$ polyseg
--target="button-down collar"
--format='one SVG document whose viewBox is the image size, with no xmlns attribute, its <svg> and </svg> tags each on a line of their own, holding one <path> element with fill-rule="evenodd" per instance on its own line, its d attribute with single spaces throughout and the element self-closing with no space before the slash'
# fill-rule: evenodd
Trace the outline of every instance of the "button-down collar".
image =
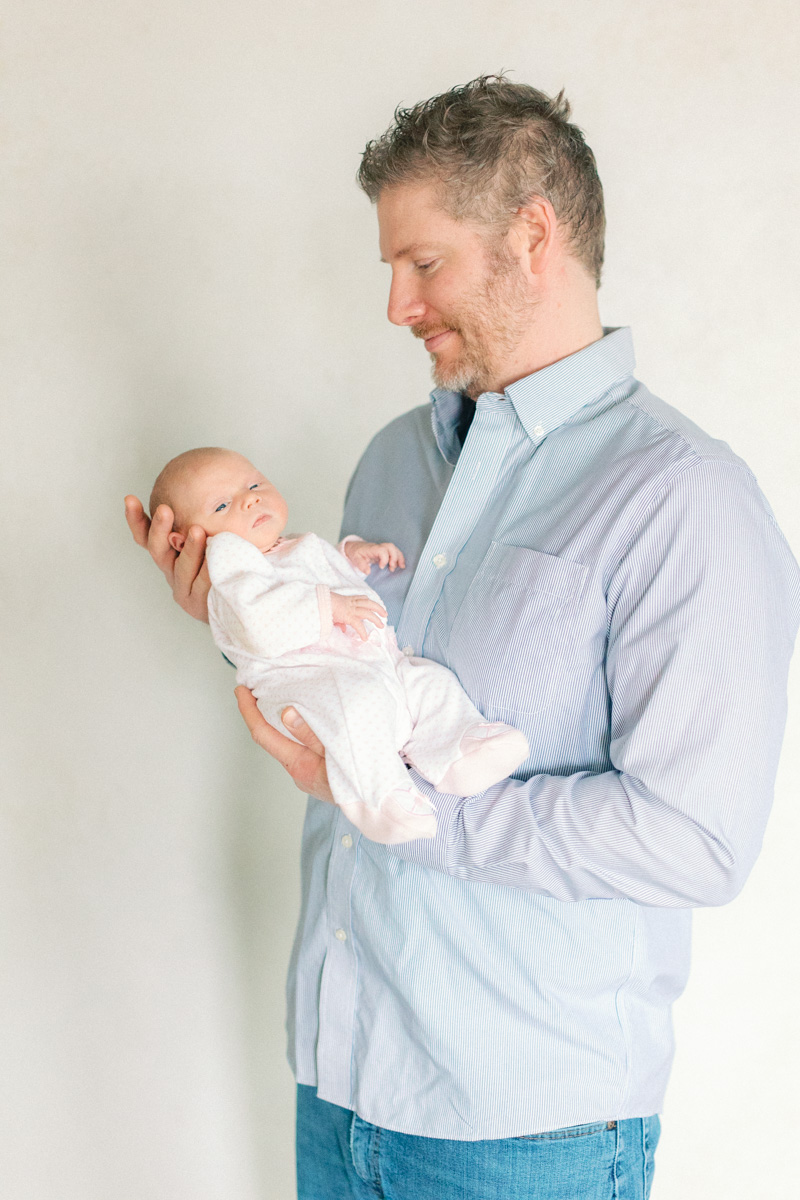
<svg viewBox="0 0 800 1200">
<path fill-rule="evenodd" d="M 635 366 L 631 333 L 628 327 L 605 329 L 602 338 L 586 347 L 509 385 L 503 395 L 488 392 L 479 397 L 478 404 L 504 399 L 511 403 L 529 438 L 536 443 L 573 416 L 579 409 L 600 398 L 615 384 L 631 375 Z M 433 431 L 440 451 L 448 463 L 455 464 L 461 451 L 457 432 L 462 406 L 462 394 L 439 387 L 431 393 Z"/>
</svg>

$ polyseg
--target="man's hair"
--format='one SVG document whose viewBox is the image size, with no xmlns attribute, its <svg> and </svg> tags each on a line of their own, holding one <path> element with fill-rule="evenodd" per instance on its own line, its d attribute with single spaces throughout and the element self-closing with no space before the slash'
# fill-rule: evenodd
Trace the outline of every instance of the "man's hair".
<svg viewBox="0 0 800 1200">
<path fill-rule="evenodd" d="M 560 223 L 566 228 L 570 250 L 599 284 L 603 262 L 605 223 L 602 187 L 593 154 L 579 128 L 568 120 L 572 110 L 562 91 L 553 98 L 528 85 L 511 82 L 501 75 L 485 75 L 407 109 L 397 108 L 391 127 L 365 147 L 357 177 L 359 185 L 374 203 L 385 188 L 403 183 L 433 181 L 441 187 L 444 207 L 455 219 L 472 218 L 494 227 L 504 237 L 516 211 L 536 196 L 549 200 Z"/>
</svg>

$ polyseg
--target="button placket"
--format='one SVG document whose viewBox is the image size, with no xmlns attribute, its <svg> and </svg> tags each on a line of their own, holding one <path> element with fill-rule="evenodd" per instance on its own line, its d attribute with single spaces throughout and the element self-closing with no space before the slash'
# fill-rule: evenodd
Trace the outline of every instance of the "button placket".
<svg viewBox="0 0 800 1200">
<path fill-rule="evenodd" d="M 480 398 L 473 423 L 425 546 L 403 607 L 402 615 L 397 627 L 400 644 L 407 642 L 417 647 L 417 652 L 422 654 L 428 623 L 449 571 L 461 547 L 465 544 L 487 502 L 497 479 L 504 467 L 504 458 L 514 439 L 518 419 L 512 405 L 499 397 Z M 441 548 L 444 539 L 449 550 Z M 481 475 L 476 482 L 478 467 Z"/>
<path fill-rule="evenodd" d="M 326 898 L 327 949 L 322 969 L 316 1061 L 318 1082 L 334 1100 L 347 1108 L 350 1104 L 350 1074 L 356 991 L 356 965 L 350 926 L 350 891 L 357 861 L 353 849 L 356 840 L 349 831 L 349 822 L 338 812 L 334 828 L 328 870 Z"/>
</svg>

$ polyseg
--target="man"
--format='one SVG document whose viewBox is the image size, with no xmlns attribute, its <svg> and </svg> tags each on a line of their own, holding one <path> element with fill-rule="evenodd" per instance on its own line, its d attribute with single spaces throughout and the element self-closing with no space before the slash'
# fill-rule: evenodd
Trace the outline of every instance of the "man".
<svg viewBox="0 0 800 1200">
<path fill-rule="evenodd" d="M 290 1057 L 298 1078 L 298 1173 L 300 1198 L 383 1196 L 390 1200 L 504 1197 L 575 1200 L 647 1197 L 672 1051 L 670 1008 L 687 981 L 691 907 L 726 903 L 740 890 L 758 851 L 769 807 L 785 717 L 785 677 L 800 613 L 798 569 L 746 464 L 636 382 L 630 334 L 601 327 L 596 301 L 605 237 L 602 192 L 594 160 L 563 99 L 488 76 L 397 114 L 393 126 L 364 152 L 359 182 L 377 206 L 382 258 L 392 267 L 389 318 L 423 340 L 433 360 L 433 403 L 393 421 L 368 447 L 349 488 L 343 530 L 402 547 L 408 568 L 374 579 L 401 644 L 451 667 L 488 720 L 506 720 L 526 733 L 532 754 L 517 776 L 466 800 L 437 794 L 415 777 L 437 806 L 437 838 L 387 848 L 359 836 L 330 801 L 322 746 L 290 710 L 283 719 L 302 745 L 266 725 L 247 692 L 238 701 L 253 735 L 310 794 L 303 844 L 303 903 L 289 985 Z M 184 609 L 202 618 L 206 591 L 200 535 L 176 562 L 164 546 L 172 514 L 158 511 L 148 541 Z M 147 521 L 131 499 L 129 517 L 137 541 L 148 542 Z"/>
</svg>

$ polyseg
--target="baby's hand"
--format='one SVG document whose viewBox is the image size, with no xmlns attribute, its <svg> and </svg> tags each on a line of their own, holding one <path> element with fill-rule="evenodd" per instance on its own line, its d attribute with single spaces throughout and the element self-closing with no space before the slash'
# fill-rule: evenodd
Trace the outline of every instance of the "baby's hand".
<svg viewBox="0 0 800 1200">
<path fill-rule="evenodd" d="M 369 572 L 372 563 L 377 563 L 381 568 L 389 567 L 390 571 L 394 571 L 396 567 L 405 568 L 404 556 L 397 546 L 390 542 L 374 543 L 363 541 L 353 541 L 345 543 L 344 550 L 346 555 L 353 564 L 365 574 Z"/>
<path fill-rule="evenodd" d="M 368 621 L 379 629 L 385 622 L 387 613 L 378 602 L 365 595 L 344 595 L 331 591 L 332 620 L 334 624 L 344 629 L 349 625 L 356 631 L 361 639 L 367 641 L 370 631 L 366 630 L 364 622 Z"/>
</svg>

